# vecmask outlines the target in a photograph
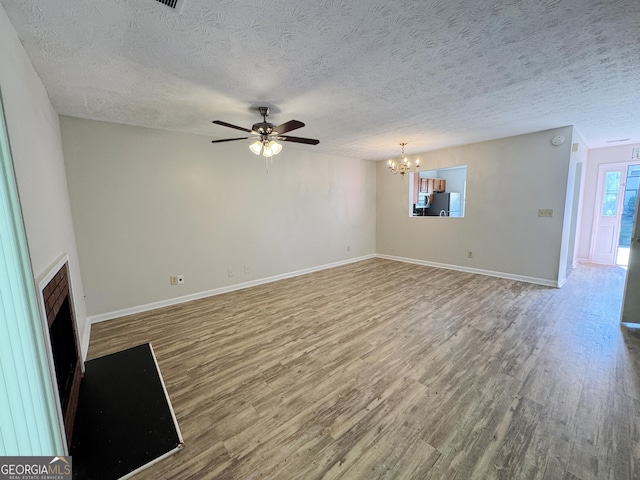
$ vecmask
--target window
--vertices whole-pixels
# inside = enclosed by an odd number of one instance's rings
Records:
[[[409,208],[409,216],[418,216],[464,217],[466,201],[466,187],[467,165],[455,167],[427,170],[411,173],[409,177],[409,196],[411,200]]]
[[[604,217],[615,217],[617,214],[618,198],[620,186],[620,172],[618,171],[606,172],[604,191],[601,214]]]

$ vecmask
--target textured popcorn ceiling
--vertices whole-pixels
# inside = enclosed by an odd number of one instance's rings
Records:
[[[272,106],[271,122],[278,124],[295,118],[308,124],[293,135],[321,139],[316,147],[287,144],[285,148],[299,148],[360,158],[380,159],[398,155],[401,141],[408,142],[407,153],[422,151],[574,124],[590,147],[618,145],[611,140],[630,139],[622,143],[640,143],[640,0],[231,0],[185,0],[180,14],[153,0],[0,0],[46,87],[59,114],[208,135],[212,140],[240,136],[238,131],[211,124],[214,119],[248,127],[261,119],[252,107],[264,104]]]

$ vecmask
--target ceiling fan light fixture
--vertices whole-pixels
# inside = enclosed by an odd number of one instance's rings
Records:
[[[282,145],[279,143],[273,140],[269,142],[270,147],[273,152],[274,156],[275,155],[281,152],[282,148]]]
[[[212,140],[212,143],[217,143],[241,140],[254,140],[248,147],[256,156],[262,154],[265,158],[270,158],[282,151],[283,147],[277,140],[286,141],[311,145],[317,145],[319,140],[285,135],[289,132],[305,126],[305,124],[297,120],[291,120],[277,126],[267,121],[267,117],[269,114],[269,107],[258,107],[260,115],[264,118],[262,122],[255,123],[250,129],[214,119],[213,123],[222,126],[245,132],[250,136]]]
[[[256,141],[249,146],[250,150],[256,155],[260,155],[262,148],[262,143],[259,139],[258,141]]]
[[[269,143],[266,143],[263,150],[263,156],[267,157],[271,157],[275,154],[274,153]]]

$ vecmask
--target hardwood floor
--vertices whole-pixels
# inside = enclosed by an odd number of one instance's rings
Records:
[[[624,273],[620,268],[580,266],[561,289],[384,260],[375,259],[98,324],[92,327],[90,358],[149,341],[153,346],[186,443],[184,450],[137,475],[136,479],[479,479],[620,480],[640,478],[640,336],[618,325]]]

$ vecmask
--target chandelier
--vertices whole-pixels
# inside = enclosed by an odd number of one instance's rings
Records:
[[[399,143],[402,151],[400,160],[398,164],[393,160],[390,159],[388,162],[388,167],[390,171],[394,174],[400,173],[401,176],[404,176],[407,172],[411,170],[411,162],[405,157],[404,148],[407,144],[406,142]],[[415,167],[419,169],[419,159],[417,159]]]

